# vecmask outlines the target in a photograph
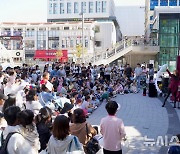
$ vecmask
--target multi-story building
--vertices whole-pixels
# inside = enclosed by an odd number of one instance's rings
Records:
[[[150,37],[151,31],[153,28],[153,19],[154,19],[153,17],[155,8],[158,7],[163,7],[163,8],[167,7],[176,6],[180,6],[180,0],[146,0],[145,9],[145,36],[147,41],[150,41]]]
[[[115,7],[114,0],[59,0],[47,0],[47,21],[50,22],[61,22],[74,21],[74,22],[82,20],[82,13],[85,21],[89,21],[108,22],[113,22],[116,28],[116,37],[117,41],[121,40],[122,36],[120,29],[120,27],[116,19],[115,12]]]
[[[84,40],[82,37],[82,22],[68,22],[46,23],[0,23],[0,41],[7,49],[11,51],[13,58],[16,62],[24,61],[25,57],[28,59],[32,60],[33,58],[44,59],[48,60],[57,58],[55,52],[60,50],[65,51],[68,53],[67,55],[70,61],[71,60],[76,57],[80,57],[83,53],[77,53],[79,49],[78,48],[82,43],[82,39],[83,41],[85,57],[86,56],[90,58],[95,54],[97,54],[101,51],[106,50],[116,44],[116,30],[113,22],[103,22],[89,21],[85,21],[84,26]],[[41,54],[41,56],[38,55]]]
[[[170,70],[173,71],[175,68],[176,70],[176,63],[177,57],[180,53],[180,6],[175,6],[177,7],[156,7],[154,13],[154,17],[153,28],[156,32],[156,35],[159,41],[159,47],[160,49],[158,55],[158,61],[159,65],[168,64]]]
[[[157,59],[158,59],[158,63],[159,65],[168,64],[168,66],[171,70],[175,69],[176,65],[176,59],[178,54],[179,56],[180,44],[180,15],[180,0],[147,0],[146,3],[146,8],[145,29],[145,33],[146,39],[147,41],[151,41],[151,43],[156,45],[157,43],[159,46],[159,51]]]
[[[59,0],[48,0],[48,9],[47,18],[48,22],[70,21],[75,21],[81,19],[81,13],[84,13],[86,20],[96,19],[97,20],[110,20],[110,19],[115,17],[115,13],[114,12],[115,8],[114,1],[112,0]]]

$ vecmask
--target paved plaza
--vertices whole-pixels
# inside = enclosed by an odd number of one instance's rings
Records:
[[[162,105],[163,98],[151,98],[147,96],[143,96],[139,92],[138,94],[134,94],[118,95],[115,99],[121,106],[120,110],[118,111],[117,116],[123,120],[124,122],[128,140],[129,144],[129,147],[124,149],[124,153],[133,154],[166,154],[168,147],[166,146],[156,146],[158,145],[150,146],[145,146],[144,142],[144,138],[146,135],[148,139],[155,139],[156,142],[158,136],[163,136],[164,140],[166,134],[170,140],[173,135],[180,133],[180,110],[172,107],[171,103],[167,103],[167,105],[163,108],[161,107]],[[106,103],[102,103],[102,105],[92,114],[88,120],[92,125],[99,125],[101,118],[107,115],[105,108]]]

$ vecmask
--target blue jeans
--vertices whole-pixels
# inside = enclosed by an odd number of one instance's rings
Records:
[[[137,87],[138,91],[141,87],[140,82],[141,80],[141,76],[136,76]]]

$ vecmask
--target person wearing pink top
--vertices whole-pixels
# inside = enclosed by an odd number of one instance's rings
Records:
[[[103,146],[103,150],[104,154],[122,154],[121,142],[123,138],[125,138],[126,135],[123,122],[121,119],[117,118],[115,114],[116,114],[118,107],[118,106],[117,102],[113,101],[111,101],[105,105],[107,106],[105,107],[109,115],[105,117],[101,120],[100,127],[100,131],[103,136],[103,142],[104,140]]]

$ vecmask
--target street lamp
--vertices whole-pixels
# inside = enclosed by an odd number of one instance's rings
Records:
[[[79,15],[83,16],[82,17],[82,61],[84,64],[84,15],[83,10]]]

